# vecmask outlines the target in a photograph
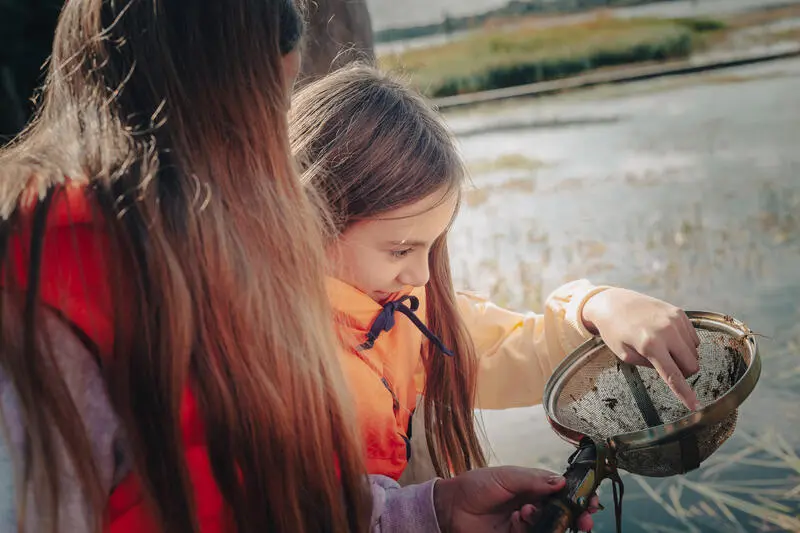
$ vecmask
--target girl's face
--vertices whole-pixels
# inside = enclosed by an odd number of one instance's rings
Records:
[[[458,193],[454,191],[440,191],[414,203],[388,212],[378,217],[355,222],[348,226],[328,251],[329,260],[333,267],[333,275],[368,295],[378,302],[382,302],[391,294],[399,291],[408,286],[417,287],[425,285],[429,278],[428,256],[434,241],[446,232],[455,214],[458,202]]]

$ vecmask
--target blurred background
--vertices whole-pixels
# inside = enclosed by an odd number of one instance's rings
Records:
[[[656,2],[626,0],[320,0],[312,2],[303,73],[308,80],[353,57],[376,57],[381,67],[399,72],[440,106],[457,137],[474,181],[453,232],[451,247],[458,286],[484,293],[506,307],[540,311],[547,294],[563,282],[581,277],[643,291],[689,309],[716,310],[742,319],[758,332],[764,365],[762,381],[741,411],[736,434],[699,470],[685,477],[656,480],[625,475],[624,528],[626,532],[800,532],[800,185],[800,2],[787,0],[679,0]],[[61,2],[54,0],[0,0],[0,136],[7,140],[27,122]],[[570,449],[551,432],[540,408],[480,413],[497,462],[562,468]],[[614,531],[610,507],[598,516],[596,533]],[[610,505],[610,488],[604,487],[604,501]]]

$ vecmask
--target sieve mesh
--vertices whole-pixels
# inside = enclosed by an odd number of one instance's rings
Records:
[[[552,415],[559,424],[590,437],[597,442],[628,433],[649,429],[622,370],[622,362],[604,345],[600,345],[571,369],[556,398]],[[701,342],[698,348],[700,371],[688,380],[703,407],[715,402],[732,388],[744,374],[750,364],[750,353],[743,338],[722,331],[698,328],[697,332]],[[643,447],[616,450],[616,463],[618,468],[640,475],[660,477],[684,473],[683,443],[674,439],[669,442]],[[654,369],[639,367],[639,374],[649,397],[664,424],[674,422],[690,414],[689,410],[679,401]],[[690,437],[695,439],[700,462],[707,459],[734,431],[738,412],[734,410],[720,421],[700,427]]]

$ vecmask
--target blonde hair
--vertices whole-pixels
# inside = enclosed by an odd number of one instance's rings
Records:
[[[299,24],[292,0],[132,0],[127,2],[69,0],[61,12],[40,112],[26,133],[0,153],[0,252],[6,278],[2,295],[22,318],[22,342],[11,342],[18,336],[4,320],[0,359],[19,393],[31,449],[24,480],[49,497],[49,511],[58,507],[60,466],[51,451],[57,438],[62,438],[77,469],[101,531],[107,496],[102,493],[75,406],[53,366],[52,345],[35,342],[43,334],[37,292],[48,209],[58,199],[65,176],[86,181],[86,193],[97,207],[98,232],[110,235],[109,268],[116,320],[115,345],[107,366],[110,393],[132,443],[137,469],[163,532],[198,533],[199,527],[180,425],[180,407],[187,383],[192,383],[204,427],[213,474],[238,533],[273,531],[367,531],[371,505],[364,485],[362,455],[341,372],[331,354],[335,344],[324,288],[322,245],[311,208],[298,182],[287,138],[285,88],[281,60],[286,24]],[[30,245],[27,286],[11,276],[10,243],[27,235]],[[27,234],[19,207],[20,195],[31,190],[41,193]]]
[[[314,197],[323,199],[331,217],[328,222],[329,238],[334,238],[350,224],[358,220],[371,218],[418,201],[440,191],[461,191],[466,173],[452,137],[441,118],[423,97],[392,77],[364,64],[352,64],[306,86],[296,93],[290,114],[289,131],[292,150],[302,167],[301,179]],[[453,359],[443,356],[431,342],[424,357],[426,376],[424,396],[426,437],[437,475],[447,476],[486,465],[473,414],[477,372],[477,359],[473,342],[458,311],[451,274],[446,233],[433,244],[429,257],[430,279],[426,286],[428,327],[455,353]]]

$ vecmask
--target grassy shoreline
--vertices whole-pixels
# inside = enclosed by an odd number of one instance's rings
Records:
[[[608,17],[599,17],[582,23],[541,29],[524,23],[514,28],[489,29],[442,45],[383,55],[379,60],[383,69],[405,72],[416,87],[429,97],[442,97],[565,78],[601,68],[630,64],[687,58],[703,44],[705,37],[721,31],[725,26],[722,22],[710,19],[640,19],[624,20]]]
[[[555,16],[585,12],[592,9],[618,7],[626,7],[653,3],[660,0],[585,0],[575,3],[561,3],[552,2],[544,4],[537,0],[511,0],[504,6],[477,14],[465,16],[452,17],[445,14],[443,20],[433,23],[414,26],[388,28],[376,31],[374,37],[376,43],[388,43],[410,39],[440,35],[446,35],[454,32],[474,30],[483,27],[488,24],[495,24],[514,19],[521,16]]]

